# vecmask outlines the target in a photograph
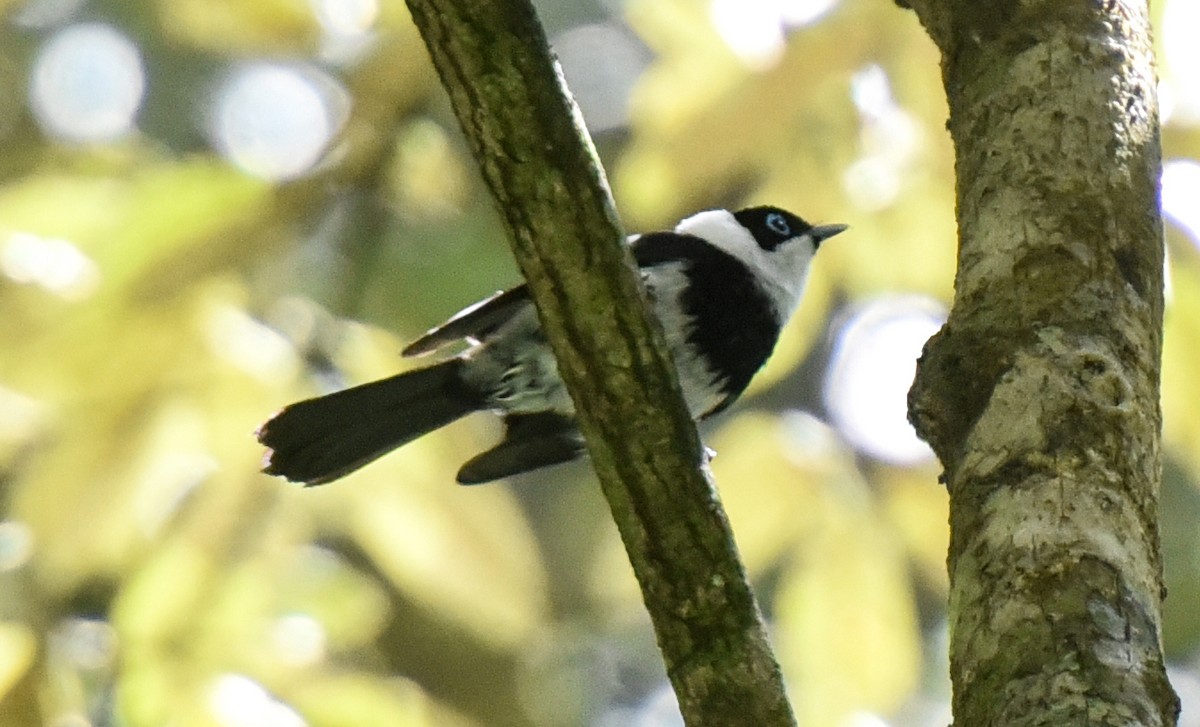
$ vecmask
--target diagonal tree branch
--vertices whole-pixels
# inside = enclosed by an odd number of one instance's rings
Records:
[[[407,0],[508,230],[513,252],[527,280],[564,379],[576,403],[591,457],[638,579],[681,710],[688,725],[794,725],[779,670],[709,474],[695,427],[687,412],[660,331],[648,319],[633,261],[626,248],[601,167],[550,53],[544,34],[528,0]]]

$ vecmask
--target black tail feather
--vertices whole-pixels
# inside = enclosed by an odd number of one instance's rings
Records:
[[[583,439],[573,419],[551,412],[530,414],[511,414],[506,417],[506,437],[497,446],[476,456],[463,465],[457,476],[458,483],[466,485],[481,484],[548,466],[565,463],[581,457],[585,451]]]
[[[463,383],[460,374],[463,360],[453,359],[432,366],[290,405],[262,425],[256,435],[260,443],[270,448],[263,472],[310,486],[322,484],[338,479],[417,437],[441,427],[484,406],[481,397]]]

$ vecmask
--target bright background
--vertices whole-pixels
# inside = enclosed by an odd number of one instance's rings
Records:
[[[254,427],[284,403],[398,371],[402,344],[466,304],[518,280],[495,215],[402,2],[387,0],[0,0],[0,590],[0,725],[293,727],[395,725],[679,725],[635,583],[592,474],[579,464],[471,490],[452,484],[458,465],[498,437],[496,422],[481,414],[413,444],[333,486],[305,491],[260,474]],[[724,497],[804,726],[939,727],[949,722],[945,614],[946,499],[935,464],[904,421],[904,400],[921,344],[943,320],[954,274],[953,165],[936,52],[913,16],[887,0],[544,0],[538,7],[606,164],[628,230],[659,229],[700,208],[772,202],[816,221],[853,226],[822,249],[801,312],[750,396],[704,431]],[[1163,0],[1153,4],[1161,66],[1170,283],[1163,385],[1166,438],[1163,508],[1168,587],[1164,640],[1188,725],[1200,725],[1200,50],[1200,2]]]

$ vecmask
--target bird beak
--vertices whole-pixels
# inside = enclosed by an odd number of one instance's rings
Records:
[[[808,233],[814,242],[814,246],[819,246],[821,242],[842,232],[848,229],[848,225],[842,224],[830,224],[813,227]]]

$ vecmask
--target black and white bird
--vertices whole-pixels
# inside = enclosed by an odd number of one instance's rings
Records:
[[[525,284],[469,306],[404,349],[404,356],[419,356],[465,340],[470,346],[460,354],[432,365],[286,407],[258,428],[257,439],[269,449],[263,471],[311,486],[336,480],[398,447],[473,412],[488,409],[505,417],[505,437],[497,446],[469,460],[457,473],[460,484],[482,483],[574,459],[583,454],[583,441],[574,420],[574,406],[562,381]],[[691,416],[700,420],[721,411],[735,401],[770,356],[783,327],[800,302],[811,261],[821,242],[847,229],[841,224],[814,226],[782,209],[762,205],[733,212],[719,209],[701,212],[682,220],[674,230],[635,235],[629,238],[654,314],[660,319]]]

